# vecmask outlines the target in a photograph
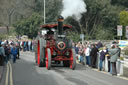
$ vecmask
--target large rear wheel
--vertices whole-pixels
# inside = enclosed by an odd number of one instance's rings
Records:
[[[44,53],[45,53],[43,45],[43,39],[40,38],[38,41],[37,48],[37,63],[39,67],[45,66],[44,57]]]
[[[51,51],[48,47],[46,50],[46,60],[45,58],[46,67],[49,71],[51,67]]]
[[[76,65],[76,54],[74,49],[71,49],[70,54],[70,67],[73,71],[75,69]]]

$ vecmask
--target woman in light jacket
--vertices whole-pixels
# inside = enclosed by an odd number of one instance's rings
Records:
[[[110,56],[111,67],[111,71],[112,75],[117,75],[116,66],[116,62],[118,58],[119,52],[119,50],[115,44],[114,46],[113,44],[112,49],[109,50],[109,53],[111,57]]]

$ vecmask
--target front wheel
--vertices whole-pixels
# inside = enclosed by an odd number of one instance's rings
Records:
[[[51,67],[51,51],[48,47],[46,50],[46,61],[45,59],[46,67],[49,71]]]
[[[75,69],[76,65],[76,54],[74,49],[71,49],[70,56],[70,67],[73,71]]]

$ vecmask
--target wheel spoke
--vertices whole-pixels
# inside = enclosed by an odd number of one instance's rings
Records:
[[[74,70],[76,65],[75,53],[74,49],[71,49],[70,52],[70,68]]]
[[[48,52],[46,50],[46,67],[48,70]]]
[[[49,48],[47,48],[46,53],[46,61],[45,59],[46,64],[46,68],[49,70],[51,66],[51,52]]]
[[[38,67],[40,64],[40,44],[38,40],[38,46],[37,50],[38,62],[37,60],[38,63]]]

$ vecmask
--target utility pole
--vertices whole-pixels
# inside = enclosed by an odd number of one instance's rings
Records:
[[[84,43],[84,34],[80,34],[80,38],[82,39],[82,46]]]
[[[45,23],[45,0],[44,1],[44,25]]]

